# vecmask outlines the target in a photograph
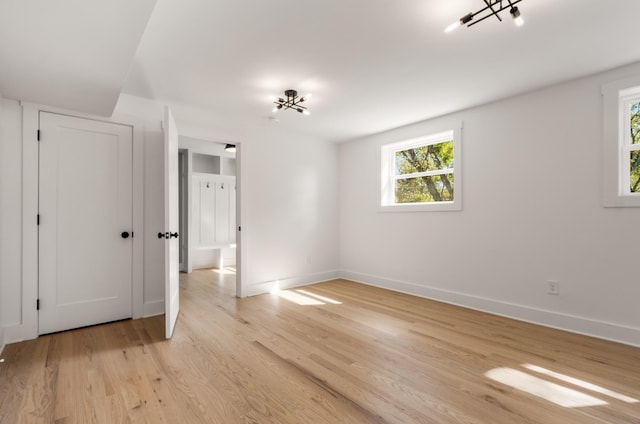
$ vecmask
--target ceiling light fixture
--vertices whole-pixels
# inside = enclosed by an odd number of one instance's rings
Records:
[[[274,107],[273,112],[276,112],[282,109],[292,109],[306,115],[310,114],[306,106],[300,105],[311,97],[310,93],[300,98],[296,90],[289,89],[284,92],[286,99],[281,97],[276,98],[273,103],[277,106]]]
[[[232,144],[226,144],[224,150],[226,152],[232,153],[236,153],[236,145]]]
[[[523,26],[524,22],[519,10],[515,5],[523,0],[509,0],[505,1],[501,0],[483,0],[486,6],[476,12],[472,12],[465,15],[455,22],[445,28],[445,32],[450,32],[463,25],[472,26],[494,15],[500,22],[502,19],[498,13],[510,8],[509,11],[517,27]]]

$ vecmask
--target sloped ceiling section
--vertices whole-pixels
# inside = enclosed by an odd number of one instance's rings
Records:
[[[4,97],[104,116],[111,116],[127,76],[134,56],[157,0],[120,0],[98,1],[74,0],[1,0],[0,8],[0,92]]]

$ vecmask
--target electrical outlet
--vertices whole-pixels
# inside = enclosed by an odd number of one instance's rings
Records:
[[[557,280],[547,280],[547,294],[554,295],[559,295],[559,281]]]

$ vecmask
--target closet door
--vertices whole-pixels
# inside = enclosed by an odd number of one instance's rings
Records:
[[[51,113],[40,112],[39,171],[39,333],[43,334],[132,317],[132,127]]]

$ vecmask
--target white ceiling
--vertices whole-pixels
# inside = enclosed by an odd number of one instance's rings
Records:
[[[231,132],[264,124],[272,114],[269,97],[290,88],[314,94],[308,105],[312,114],[306,117],[292,111],[280,111],[277,116],[281,127],[332,141],[342,141],[396,127],[640,60],[637,30],[640,0],[524,0],[518,4],[526,23],[517,29],[506,11],[502,23],[492,19],[445,35],[443,28],[461,16],[484,7],[483,0],[158,0],[141,40],[122,89],[124,93],[154,99],[205,116],[213,125]],[[21,81],[34,70],[24,69],[5,74],[6,65],[0,65],[0,91],[6,97],[21,98],[21,90],[28,92]],[[51,64],[81,72],[87,80],[95,70],[79,68],[89,60],[80,56]],[[113,38],[106,48],[129,50],[137,44],[132,36],[129,45],[121,48],[121,24],[110,21]],[[69,9],[58,25],[65,27],[85,18],[86,11]],[[27,51],[33,46],[24,44],[16,27],[11,43]],[[24,22],[27,32],[46,38],[47,31]],[[86,81],[78,77],[77,93],[83,94]],[[48,75],[52,70],[46,62],[37,75]],[[0,5],[35,1],[0,0]],[[2,61],[9,43],[0,44]],[[110,64],[98,62],[108,75]],[[60,85],[66,90],[74,90],[74,86]],[[68,43],[82,43],[81,37]],[[84,4],[81,0],[64,2]],[[94,101],[101,102],[99,94]]]
[[[129,70],[135,52],[157,0],[122,0],[96,1],[68,0],[0,0],[0,92],[4,97],[108,116],[112,113]]]

